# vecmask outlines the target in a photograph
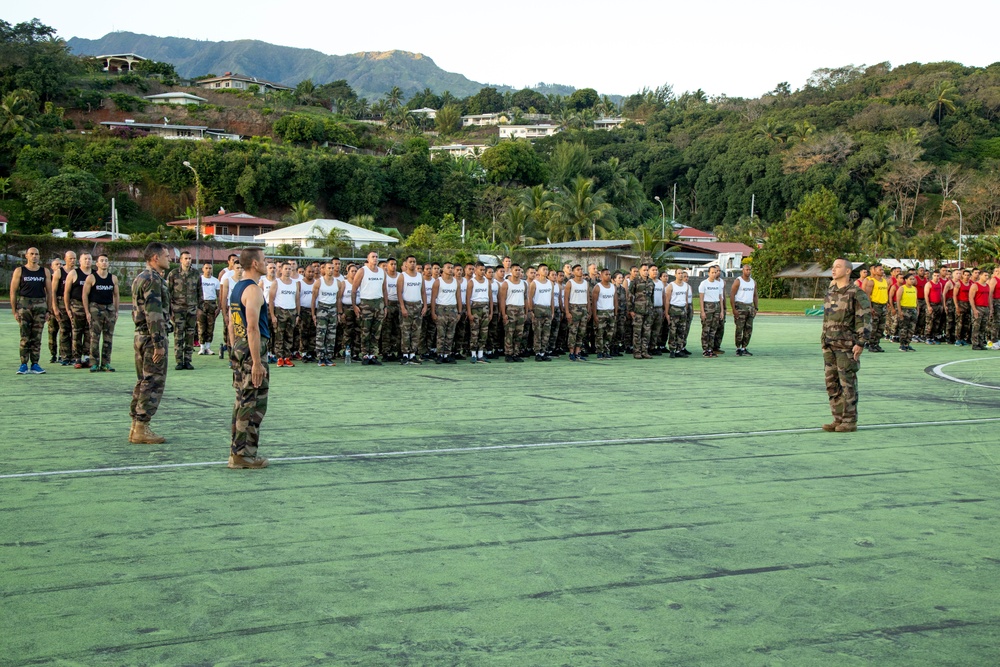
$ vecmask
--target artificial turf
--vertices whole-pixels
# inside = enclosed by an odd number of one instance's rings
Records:
[[[839,435],[817,429],[828,418],[817,318],[758,317],[749,358],[735,358],[729,321],[725,357],[571,362],[403,367],[399,365],[274,368],[260,454],[278,459],[265,471],[226,469],[232,396],[227,362],[195,355],[195,372],[168,371],[165,397],[153,425],[169,442],[158,447],[127,445],[132,329],[126,312],[119,321],[114,375],[48,365],[47,375],[17,377],[17,332],[10,314],[0,321],[0,429],[5,463],[0,480],[0,665],[995,665],[1000,660],[997,405],[1000,387],[1000,353],[917,345],[918,352],[863,356],[859,432]],[[928,366],[975,358],[945,370],[964,385],[927,374]],[[697,322],[688,347],[697,349]]]

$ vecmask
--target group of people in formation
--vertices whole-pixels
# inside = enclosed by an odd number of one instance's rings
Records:
[[[880,343],[885,338],[897,343],[901,352],[915,351],[911,343],[970,345],[973,350],[1000,349],[1000,265],[993,269],[967,268],[949,269],[945,267],[929,271],[923,266],[907,273],[895,266],[886,274],[884,265],[878,263],[863,271],[855,284],[868,295],[871,305],[871,334],[864,348],[874,352],[885,352]]]
[[[686,271],[677,269],[672,276],[647,263],[624,272],[567,264],[559,271],[542,264],[525,268],[505,257],[500,266],[488,267],[481,262],[464,264],[431,262],[420,264],[413,255],[405,257],[400,265],[394,257],[382,260],[372,251],[364,264],[343,263],[336,258],[299,267],[297,261],[268,262],[259,283],[270,312],[269,359],[279,367],[294,367],[296,359],[331,367],[339,360],[379,366],[385,361],[397,361],[402,365],[418,365],[427,360],[448,365],[467,358],[474,365],[502,357],[511,364],[530,358],[542,363],[567,353],[570,361],[586,361],[591,353],[603,361],[629,353],[638,360],[666,354],[673,358],[686,358],[688,333],[693,316],[693,293]],[[756,287],[748,264],[728,290],[717,266],[700,285],[703,356],[712,357],[720,355],[727,309],[733,309],[736,325],[736,355],[752,356],[748,347],[758,303]],[[221,298],[242,277],[235,256],[222,276]]]

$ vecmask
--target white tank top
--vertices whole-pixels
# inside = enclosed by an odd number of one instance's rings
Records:
[[[438,293],[434,304],[440,306],[457,306],[457,299],[458,281],[453,278],[451,283],[447,283],[443,278],[438,278]]]
[[[389,301],[398,301],[398,297],[397,290],[399,273],[390,277],[386,272],[386,287],[387,297]]]
[[[678,284],[676,282],[671,283],[672,291],[670,301],[670,305],[676,307],[687,307],[689,300],[690,285],[686,283],[682,284]]]
[[[462,278],[455,278],[458,285],[458,301],[463,304],[466,303],[466,280],[463,276]]]
[[[664,286],[663,282],[658,279],[654,281],[653,304],[654,307],[663,307],[663,300]]]
[[[435,279],[423,279],[423,286],[425,294],[425,301],[427,304],[431,304],[433,287]]]
[[[266,276],[262,276],[260,280],[260,284],[262,288],[263,293],[265,302],[269,304],[270,296],[270,289],[274,282],[274,280],[269,280]]]
[[[403,287],[402,298],[404,302],[411,303],[422,303],[421,295],[421,291],[423,287],[423,279],[421,275],[417,274],[412,277],[403,272],[402,274],[403,282]]]
[[[574,278],[569,281],[570,290],[569,305],[587,305],[588,302],[587,293],[589,286],[585,279],[578,284]]]
[[[737,278],[739,286],[735,298],[735,302],[752,305],[754,300],[755,286],[755,282],[753,278],[745,282],[741,275]]]
[[[497,303],[498,297],[501,281],[492,278],[491,282],[492,298],[494,303]]]
[[[516,284],[507,279],[507,291],[505,304],[508,306],[523,307],[525,304],[525,293],[526,289],[525,282],[521,281]]]
[[[552,292],[553,290],[551,281],[542,282],[536,279],[534,283],[535,288],[533,298],[533,304],[536,305],[546,307],[551,307],[552,303]]]
[[[314,283],[310,285],[304,278],[300,283],[300,298],[299,303],[302,308],[312,308],[312,296],[314,287]]]
[[[702,282],[699,288],[700,293],[704,303],[722,303],[724,296],[724,290],[725,284],[723,280],[719,279],[714,281],[706,280]]]
[[[327,285],[325,278],[321,278],[317,283],[319,290],[316,303],[326,305],[335,305],[338,292],[339,292],[340,282],[336,279],[331,279],[333,284]]]
[[[353,284],[345,278],[343,294],[341,298],[341,303],[345,305],[353,305]]]
[[[489,281],[483,280],[481,283],[474,278],[470,282],[472,291],[471,300],[474,303],[489,303],[491,286]]]
[[[362,278],[358,290],[360,299],[381,299],[383,296],[383,285],[386,279],[385,271],[378,267],[373,271],[366,266],[362,266],[360,270],[362,273]]]
[[[293,311],[296,307],[296,290],[298,282],[296,280],[292,280],[287,284],[280,279],[276,279],[277,286],[274,303],[275,307]]]
[[[605,288],[602,283],[598,285],[599,290],[596,309],[600,311],[610,311],[614,310],[615,293],[616,289],[614,285],[612,284]]]
[[[561,285],[553,281],[553,309],[561,308],[563,297],[563,290],[566,285]]]

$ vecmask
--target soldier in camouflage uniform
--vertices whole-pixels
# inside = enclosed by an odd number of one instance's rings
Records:
[[[399,296],[397,292],[399,273],[397,273],[397,260],[391,256],[386,262],[386,286],[387,300],[385,306],[385,316],[382,324],[380,344],[380,349],[385,357],[390,360],[400,359],[401,329],[401,317]]]
[[[521,267],[516,264],[512,264],[509,278],[502,283],[498,296],[499,305],[504,331],[504,338],[505,360],[509,363],[522,361],[520,357],[520,345],[523,335],[525,316],[525,304],[527,288],[525,284],[521,279]]]
[[[88,321],[91,327],[91,346],[90,350],[91,372],[113,372],[116,370],[110,364],[113,345],[114,329],[117,319],[120,300],[118,277],[109,272],[109,256],[102,254],[97,257],[97,268],[87,280],[83,293],[83,299]]]
[[[48,341],[51,358],[49,363],[55,363],[62,360],[59,353],[60,315],[60,310],[54,303],[53,305],[51,297],[48,306],[52,309],[52,313],[48,319]],[[56,258],[50,262],[50,273],[52,280],[52,292],[54,296],[60,294],[59,290],[62,286],[62,280],[67,273],[63,270],[63,260]]]
[[[459,286],[459,278],[454,277],[453,266],[449,261],[442,266],[442,276],[436,280],[432,290],[432,297],[430,306],[432,318],[436,325],[438,358],[436,363],[456,363],[452,354],[452,348],[455,338],[455,328],[459,318],[458,312],[459,302],[458,292]]]
[[[265,269],[264,253],[258,248],[248,248],[241,253],[242,278],[234,287],[229,296],[229,315],[230,339],[233,343],[231,358],[233,373],[233,384],[236,394],[231,427],[232,437],[228,467],[234,469],[259,469],[268,466],[268,459],[257,456],[260,427],[267,410],[269,386],[269,370],[266,359],[268,338],[270,334],[268,324],[268,307],[258,283]]]
[[[194,340],[197,333],[197,325],[198,307],[202,297],[201,274],[192,267],[192,259],[189,252],[185,251],[180,254],[180,266],[172,270],[166,277],[174,328],[175,370],[194,370],[191,363]]]
[[[169,250],[161,243],[153,242],[146,246],[143,255],[147,267],[137,275],[132,285],[133,306],[132,315],[135,325],[134,348],[137,379],[130,407],[132,426],[128,442],[135,444],[162,444],[166,439],[150,430],[150,422],[158,408],[164,389],[167,370],[167,338],[170,328],[170,296],[163,274],[170,267]]]
[[[857,373],[860,367],[860,359],[865,343],[869,338],[871,325],[871,311],[869,297],[850,280],[852,266],[847,260],[839,259],[834,262],[832,270],[832,280],[824,305],[824,317],[821,338],[825,371],[825,380],[833,418],[833,423],[822,425],[825,431],[848,432],[857,430],[857,408],[858,396]]]
[[[699,286],[702,333],[701,340],[704,357],[716,357],[716,340],[718,329],[725,320],[725,283],[720,276],[721,272],[719,267],[714,265],[709,268],[708,280],[703,280]]]
[[[360,267],[354,277],[352,297],[354,305],[353,310],[357,318],[360,335],[360,342],[363,365],[382,365],[378,358],[379,354],[379,341],[386,308],[387,292],[385,285],[385,270],[378,266],[378,253],[372,250],[368,254],[366,264]]]
[[[63,299],[69,322],[72,328],[72,357],[75,368],[85,368],[90,348],[90,329],[82,299],[83,286],[91,273],[92,263],[92,255],[85,252],[79,255],[79,266],[68,274],[64,289]]]
[[[653,358],[648,352],[652,321],[653,283],[649,277],[649,265],[644,263],[640,267],[638,276],[629,284],[628,295],[630,316],[632,320],[633,332],[632,346],[634,359],[649,359]]]
[[[26,250],[26,264],[16,268],[13,273],[10,288],[10,304],[15,320],[19,324],[20,334],[20,358],[21,364],[17,373],[21,375],[28,374],[42,374],[46,372],[39,366],[42,334],[52,303],[52,279],[49,270],[39,263],[39,250],[33,247]]]
[[[684,357],[689,326],[688,309],[692,290],[685,280],[683,270],[677,269],[675,273],[675,280],[666,287],[664,293],[664,302],[666,309],[665,317],[668,327],[668,336],[667,341],[670,351],[670,358]]]
[[[612,349],[612,356],[623,356],[626,345],[626,333],[628,318],[628,311],[626,306],[627,300],[627,293],[624,286],[624,274],[617,270],[614,275],[613,283],[615,287],[618,306],[616,313],[616,317],[615,330]]]
[[[591,292],[591,316],[595,323],[595,335],[597,359],[611,359],[611,350],[617,316],[618,304],[615,287],[610,281],[610,271],[603,267],[600,272],[600,281]]]

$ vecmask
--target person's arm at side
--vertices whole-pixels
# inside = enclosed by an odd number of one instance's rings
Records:
[[[89,292],[92,286],[96,284],[95,273],[92,273],[86,280],[82,292],[82,301],[84,310],[88,324],[91,323]]]
[[[339,325],[344,323],[344,310],[342,301],[342,297],[346,287],[346,280],[342,281],[339,281],[336,301],[338,320]]]
[[[277,326],[277,322],[276,313],[277,309],[273,307],[278,287],[279,281],[276,277],[271,286],[269,292],[269,301],[272,305],[272,306],[269,310],[271,320],[275,327]]]
[[[874,280],[870,277],[866,277],[862,284],[862,289],[869,298],[869,300],[871,296],[873,291],[874,285]]]
[[[930,299],[930,295],[932,283],[929,280],[924,287],[924,297],[926,308],[927,313],[931,313],[933,311]]]
[[[141,283],[137,281],[136,286],[141,292],[142,298],[142,306],[144,310],[146,323],[149,333],[153,340],[154,347],[153,362],[158,363],[165,359],[167,351],[167,335],[161,284],[158,279],[150,278]]]
[[[439,283],[440,279],[435,279],[432,287],[431,304],[431,313],[432,321],[437,322],[437,318],[435,306],[439,289]]]
[[[595,323],[597,322],[596,304],[599,294],[600,287],[596,284],[592,291],[593,296],[590,300],[589,312],[591,320]]]
[[[295,304],[295,317],[297,322],[300,318],[301,306],[300,300],[301,294],[301,287],[302,283],[298,281],[295,282],[296,287]]]
[[[530,321],[533,316],[533,308],[534,302],[533,302],[535,287],[535,283],[536,282],[532,281],[529,286],[527,291],[526,304],[525,303],[528,320]]]
[[[725,288],[725,284],[724,279],[720,278],[723,282],[722,291],[722,297],[720,300],[720,320],[724,321],[726,316],[726,309]]]
[[[855,311],[854,316],[855,328],[854,337],[855,343],[853,347],[853,358],[858,361],[864,349],[864,345],[865,341],[869,340],[871,332],[871,308],[870,299],[862,292],[857,294],[854,300]]]
[[[244,291],[241,298],[245,311],[248,315],[246,325],[248,344],[252,361],[251,382],[255,388],[260,387],[264,379],[265,371],[260,355],[260,339],[259,318],[249,315],[253,313],[259,313],[264,303],[263,294],[259,287],[255,289],[249,286]],[[234,332],[230,328],[230,336],[232,337]]]
[[[474,283],[474,279],[470,279],[467,286],[465,298],[465,302],[462,308],[465,312],[467,317],[471,322],[472,316],[472,310],[471,306],[472,300],[472,295]]]
[[[572,281],[569,281],[568,280],[564,289],[564,297],[565,295],[564,304],[565,304],[564,311],[564,317],[567,322],[572,322],[572,316],[570,311],[569,298],[570,297]],[[503,290],[505,286],[506,280],[500,289]]]
[[[63,304],[68,317],[72,320],[72,313],[70,303],[70,293],[72,281],[74,281],[76,277],[76,269],[68,274],[64,287],[63,294]]]
[[[404,299],[402,298],[404,285],[404,275],[406,274],[401,272],[397,277],[396,281],[397,289],[397,294],[401,318],[405,318],[409,316],[406,308]]]
[[[16,299],[18,286],[21,278],[21,268],[19,265],[14,271],[12,275],[9,294],[10,300],[10,305],[16,322],[20,324],[20,318],[18,312]]]
[[[735,300],[739,287],[739,280],[734,280],[732,284],[731,288],[729,292],[729,300],[731,309],[734,314],[736,310],[735,305]]]
[[[323,278],[318,278],[314,284],[311,301],[311,314],[314,324],[317,322],[316,305],[320,290],[323,284]]]
[[[359,299],[360,297],[360,285],[365,274],[363,267],[357,271],[352,285],[353,289],[352,294],[352,307],[357,317],[360,317]]]
[[[669,314],[670,302],[672,295],[673,288],[672,287],[673,283],[669,283],[664,290],[663,301],[664,319],[669,323],[670,318]],[[616,304],[617,302],[617,291],[616,293]]]
[[[504,324],[508,324],[508,317],[506,311],[506,306],[507,282],[506,280],[501,284],[498,296],[501,317]]]
[[[978,309],[975,305],[975,298],[978,291],[979,287],[978,283],[972,283],[969,293],[969,298],[970,308],[972,315],[973,319],[978,319],[979,317]]]

